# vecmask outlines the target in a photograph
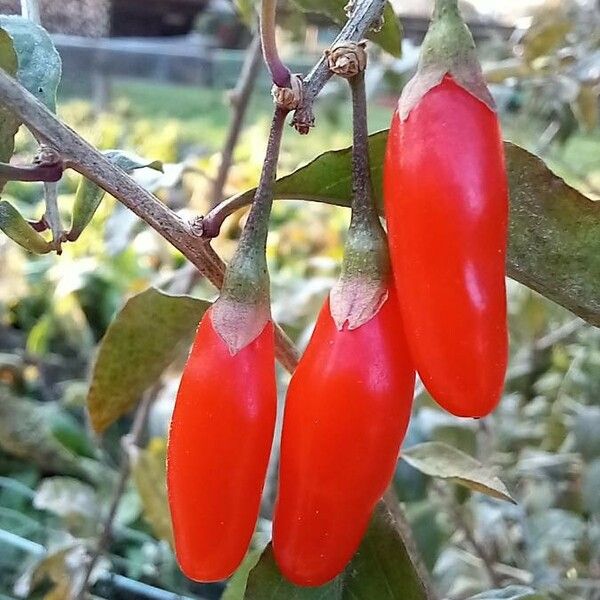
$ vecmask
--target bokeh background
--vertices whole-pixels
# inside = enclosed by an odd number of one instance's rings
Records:
[[[114,482],[122,460],[119,439],[130,430],[131,419],[125,416],[99,440],[92,435],[84,412],[90,367],[103,334],[126,300],[151,285],[212,300],[216,291],[186,266],[181,255],[114,200],[106,196],[94,220],[75,244],[66,244],[62,255],[31,256],[0,235],[0,598],[68,598],[74,581],[85,571],[85,548],[93,548],[114,494]],[[504,398],[494,415],[481,421],[459,420],[439,411],[424,391],[420,390],[405,447],[426,440],[444,441],[496,467],[518,503],[514,505],[434,482],[401,461],[394,482],[442,597],[460,600],[492,586],[476,545],[493,559],[503,584],[531,585],[551,599],[600,599],[600,331],[526,288],[509,280],[511,359]],[[41,0],[42,15],[65,64],[57,114],[100,149],[121,148],[164,163],[164,173],[142,168],[134,176],[184,218],[206,213],[212,206],[212,188],[231,115],[228,92],[236,83],[252,33],[246,24],[251,5],[220,0]],[[596,0],[475,1],[462,3],[502,118],[504,137],[538,154],[566,181],[593,198],[600,198],[600,130],[598,126],[600,81],[600,3]],[[197,585],[183,578],[174,561],[164,489],[165,436],[185,349],[164,375],[151,410],[141,449],[136,451],[104,557],[95,568],[93,594],[99,598],[242,598],[235,584]],[[317,310],[337,276],[349,214],[345,209],[296,201],[276,202],[268,244],[275,317],[301,347],[308,341]],[[393,58],[372,45],[367,80],[370,131],[387,128],[399,91],[414,69],[432,3],[424,0],[399,0],[393,4],[404,23],[403,58]],[[324,151],[349,145],[351,138],[350,108],[345,84],[332,81],[317,102],[317,125],[307,138],[286,130],[280,166],[282,175]],[[268,78],[261,65],[224,191],[225,197],[255,186],[262,163],[271,108]],[[279,30],[283,57],[299,72],[306,72],[336,35],[337,27],[313,3],[307,13],[287,1],[281,3]],[[39,218],[43,210],[41,185],[11,182],[3,194],[29,218]],[[231,256],[246,213],[242,211],[229,219],[213,247],[226,259]],[[60,209],[69,215],[79,178],[68,171],[60,184]],[[268,539],[273,486],[270,481],[255,542],[258,548]],[[28,160],[36,146],[23,127],[17,137],[17,159]],[[0,0],[0,12],[16,12],[17,2]],[[280,372],[282,393],[288,376]]]

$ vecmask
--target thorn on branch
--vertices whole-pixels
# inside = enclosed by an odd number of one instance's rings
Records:
[[[45,144],[41,144],[38,149],[33,159],[33,163],[42,166],[55,166],[62,163],[62,159],[60,154],[53,148]]]

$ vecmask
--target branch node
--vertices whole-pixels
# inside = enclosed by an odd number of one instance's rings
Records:
[[[62,163],[62,158],[59,152],[50,146],[45,144],[40,144],[40,145],[33,159],[33,163],[37,165],[44,166],[54,166],[58,165]]]
[[[271,91],[275,105],[280,108],[290,111],[295,110],[300,104],[302,100],[303,86],[302,76],[299,74],[292,74],[290,77],[290,81],[291,87],[280,87],[276,85],[273,86]]]
[[[205,229],[204,216],[200,215],[193,218],[189,223],[189,229],[192,234],[197,237],[205,237]]]
[[[341,41],[337,42],[330,48],[324,51],[326,56],[329,69],[334,73],[345,78],[350,78],[365,70],[367,63],[366,40],[362,40],[358,42],[348,41]]]

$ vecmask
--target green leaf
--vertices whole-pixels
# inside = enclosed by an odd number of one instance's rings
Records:
[[[149,523],[153,531],[158,538],[172,543],[172,534],[170,514],[167,500],[166,479],[166,438],[157,437],[152,439],[145,449],[131,448],[132,476],[142,502],[145,520]]]
[[[575,313],[593,325],[600,326],[600,296],[598,289],[600,282],[600,202],[593,201],[568,185],[545,165],[542,160],[518,146],[505,141],[505,149],[510,187],[510,225],[507,270],[508,275]],[[349,207],[351,196],[351,147],[340,150],[326,152],[291,174],[278,179],[275,189],[275,198],[308,200]],[[381,210],[382,202],[382,176],[387,130],[370,135],[369,148],[375,199]],[[232,199],[232,203],[239,206],[251,203],[255,190],[249,190]]]
[[[383,49],[395,57],[400,57],[401,53],[402,30],[400,22],[396,15],[390,2],[386,2],[383,15],[384,19],[383,27],[377,32],[370,31],[366,36],[377,44]],[[346,23],[347,17],[343,7],[347,4],[347,0],[292,0],[302,12],[322,14],[326,16],[338,25],[342,25]]]
[[[100,433],[135,406],[144,392],[153,385],[165,369],[189,341],[195,330],[201,317],[210,305],[208,302],[185,296],[170,296],[152,287],[130,298],[110,326],[101,342],[95,362],[87,400],[87,404],[93,428]]]
[[[37,254],[44,254],[52,251],[52,245],[38,232],[33,229],[16,208],[6,201],[0,201],[0,228],[8,237],[28,251]]]
[[[503,482],[486,467],[475,459],[461,451],[441,442],[425,442],[403,450],[400,457],[413,467],[430,476],[450,480],[498,499],[516,503],[506,488]]]
[[[77,189],[72,212],[72,220],[70,230],[67,235],[68,241],[76,241],[82,232],[92,219],[101,201],[106,192],[96,184],[84,177],[81,177]],[[127,172],[142,168],[151,168],[160,171],[164,170],[161,161],[149,161],[136,155],[120,150],[109,150],[104,152],[107,158],[114,164],[118,166]]]
[[[595,202],[568,185],[559,177],[550,171],[541,159],[519,147],[506,142],[505,147],[511,197],[508,258],[507,263],[508,275],[575,313],[592,324],[600,327],[600,295],[598,291],[600,283],[600,202]]]
[[[52,111],[56,111],[56,95],[61,76],[61,59],[50,37],[44,28],[23,17],[15,15],[11,16],[2,15],[0,19],[0,25],[12,38],[14,46],[18,59],[18,70],[17,77],[21,84]]]
[[[0,387],[0,448],[12,456],[24,459],[36,465],[44,472],[61,473],[89,479],[89,473],[79,457],[63,446],[53,435],[46,413],[40,404],[23,398],[16,398],[2,392]]]
[[[228,581],[226,588],[220,600],[243,600],[250,572],[257,564],[265,547],[263,543],[260,547],[253,547],[249,550],[238,568]]]
[[[268,544],[256,566],[250,571],[243,600],[342,600],[342,581],[340,576],[327,585],[316,587],[299,587],[287,581],[280,572],[274,560],[272,545]]]
[[[518,585],[511,585],[506,588],[491,590],[473,596],[468,600],[545,600],[546,596],[539,593],[529,587]]]
[[[1,104],[0,109],[0,161],[8,163],[14,152],[14,138],[18,130],[20,123],[13,113],[5,106]],[[5,30],[0,29],[0,67],[9,74],[15,76],[18,68],[17,56],[11,38]],[[0,178],[0,193],[6,181]]]
[[[297,587],[285,580],[279,571],[274,560],[272,546],[267,547],[256,566],[249,574],[244,600],[374,600],[395,600],[400,597],[404,600],[426,600],[426,593],[390,514],[382,501],[376,508],[367,533],[357,553],[344,572],[330,583],[316,588]]]
[[[89,439],[87,430],[79,423],[77,419],[64,409],[62,406],[46,403],[44,408],[47,408],[46,414],[49,426],[53,435],[64,447],[77,454],[91,458],[95,456],[95,450]]]
[[[384,503],[380,502],[377,506],[368,531],[356,555],[346,570],[346,576],[344,586],[343,600],[371,600],[375,598],[379,600],[426,600],[427,596],[419,577],[391,515]]]

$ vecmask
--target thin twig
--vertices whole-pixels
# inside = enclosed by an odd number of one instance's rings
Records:
[[[275,21],[277,4],[277,0],[262,0],[261,5],[260,28],[260,32],[262,48],[264,59],[272,78],[273,83],[278,87],[289,88],[291,84],[291,72],[281,60],[278,52],[276,38],[276,25]]]
[[[261,48],[259,35],[255,35],[246,52],[244,61],[236,87],[231,93],[232,115],[224,146],[221,155],[220,165],[212,187],[211,206],[217,205],[223,198],[223,191],[232,162],[234,151],[241,133],[243,123],[250,101],[260,67]]]
[[[480,558],[491,584],[496,588],[502,587],[503,581],[495,569],[493,557],[489,554],[487,550],[476,538],[471,528],[466,521],[460,508],[449,492],[438,482],[433,482],[433,488],[444,501],[444,507],[449,513],[455,525],[463,534],[465,538],[476,554]]]
[[[427,568],[422,558],[413,535],[412,529],[392,484],[391,484],[384,495],[383,499],[388,509],[391,513],[398,528],[401,537],[411,561],[420,579],[426,594],[428,600],[436,600],[437,596],[434,586]]]
[[[75,596],[76,600],[84,600],[93,570],[109,544],[113,531],[113,524],[130,475],[131,469],[130,455],[125,446],[139,446],[150,409],[157,393],[158,385],[152,390],[146,393],[138,405],[135,414],[130,433],[123,438],[123,458],[117,481],[109,507],[107,515],[102,525],[102,531],[87,566],[80,588]]]
[[[49,165],[36,164],[30,165],[13,165],[4,163],[0,163],[0,179],[10,181],[37,182],[57,182],[62,176],[64,166],[60,163]]]

